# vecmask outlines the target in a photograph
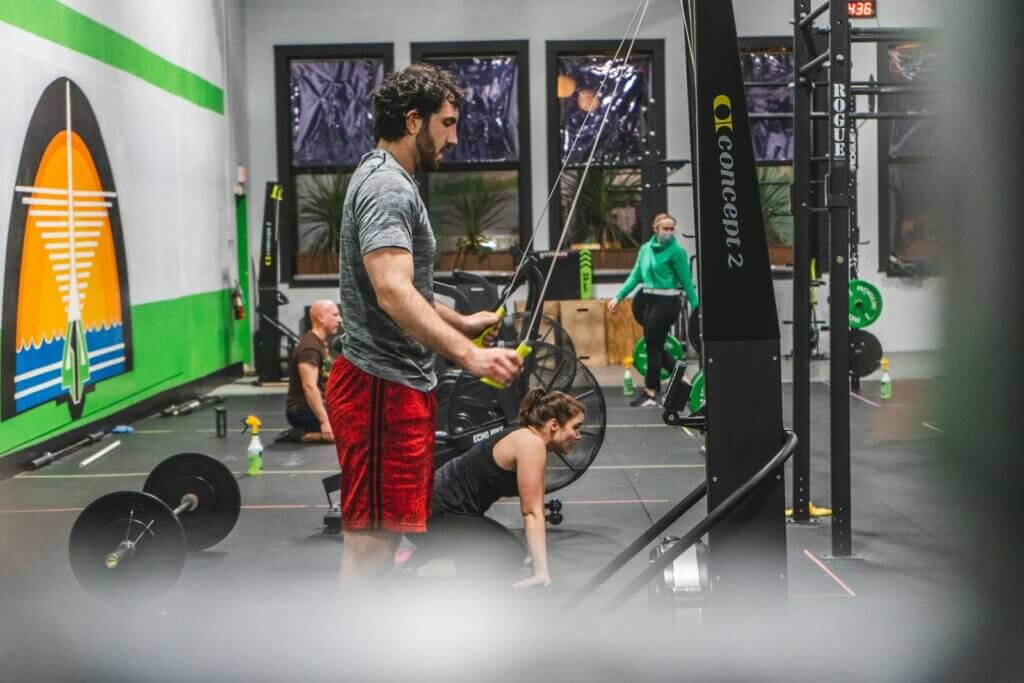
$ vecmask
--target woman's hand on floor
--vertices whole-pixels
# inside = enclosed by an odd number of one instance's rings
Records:
[[[547,587],[551,584],[551,578],[547,575],[535,575],[529,578],[524,579],[513,584],[513,587],[518,589],[523,588],[528,588],[536,586]]]

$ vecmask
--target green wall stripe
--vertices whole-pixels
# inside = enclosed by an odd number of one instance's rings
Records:
[[[172,63],[133,40],[90,18],[54,0],[0,0],[0,20],[138,77],[166,91],[219,114],[224,114],[224,99],[223,90],[200,76]]]
[[[0,457],[111,415],[159,393],[201,378],[241,361],[249,342],[247,321],[234,321],[228,288],[167,301],[132,306],[132,326],[134,370],[101,382],[86,397],[82,418],[72,424],[66,405],[53,402],[39,406],[11,419],[0,422]]]
[[[250,303],[249,263],[248,240],[247,196],[243,194],[236,197],[236,234],[239,280],[246,312],[243,329],[247,339],[251,336],[251,328],[250,317],[254,310]],[[245,363],[252,365],[251,344],[246,343],[243,349],[243,359]]]

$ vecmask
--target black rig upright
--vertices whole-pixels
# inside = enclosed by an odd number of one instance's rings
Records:
[[[707,447],[708,506],[713,510],[776,455],[784,439],[781,391],[780,332],[759,194],[751,132],[737,48],[738,43],[732,2],[702,2],[690,5],[691,47],[687,57],[695,61],[693,75],[694,182],[696,186],[702,322],[708,414]],[[784,482],[781,468],[709,532],[713,608],[730,614],[783,607],[787,597],[787,565]]]
[[[258,314],[259,324],[255,341],[255,361],[259,382],[278,381],[282,380],[280,351],[281,339],[280,331],[266,321],[278,321],[278,232],[280,207],[283,196],[282,186],[274,182],[267,182],[266,187],[264,214],[261,233],[261,248],[258,279]]]
[[[793,515],[795,522],[808,522],[810,518],[810,344],[810,278],[812,207],[809,200],[811,189],[810,181],[812,132],[814,121],[811,117],[813,94],[808,78],[794,72],[794,122],[809,122],[809,125],[794,125],[794,154],[792,200],[794,255],[793,290],[793,429],[799,440],[793,457],[792,478]],[[799,66],[810,60],[813,42],[808,25],[794,22],[794,65]],[[810,13],[810,0],[794,0],[795,17],[803,17]]]
[[[851,507],[849,325],[849,288],[850,194],[850,150],[854,103],[850,85],[851,75],[850,25],[847,0],[829,0],[828,103],[830,138],[827,184],[827,205],[829,209],[830,241],[830,268],[829,287],[830,309],[830,437],[832,497],[832,544],[834,557],[852,556]]]

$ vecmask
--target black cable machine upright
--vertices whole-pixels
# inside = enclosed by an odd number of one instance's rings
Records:
[[[280,206],[283,195],[282,186],[275,182],[267,182],[265,193],[264,215],[261,233],[261,249],[257,284],[259,295],[257,309],[259,325],[256,333],[255,346],[255,362],[259,382],[278,381],[282,380],[281,363],[281,340],[283,332],[278,321],[278,310],[280,295],[278,288],[278,233]]]
[[[645,570],[626,584],[606,606],[615,610],[640,589],[658,580],[673,562],[707,535],[708,586],[702,578],[700,590],[709,596],[713,615],[736,619],[776,615],[788,598],[788,585],[783,470],[798,438],[782,424],[780,333],[759,194],[753,145],[740,65],[735,20],[731,1],[689,0],[684,8],[693,173],[702,302],[700,306],[707,402],[703,414],[682,415],[679,411],[689,388],[678,365],[666,391],[664,421],[671,426],[686,425],[705,432],[707,450],[706,479],[577,590],[565,603],[565,610],[576,607],[702,499],[708,498],[708,515],[675,542],[660,546]],[[696,565],[705,563],[698,547]]]
[[[904,29],[850,27],[848,0],[826,0],[812,9],[810,0],[794,0],[794,158],[793,167],[794,261],[794,370],[793,426],[798,439],[793,468],[794,520],[805,523],[809,518],[810,368],[810,275],[812,227],[816,214],[827,215],[829,228],[830,436],[832,516],[832,557],[853,557],[851,510],[849,287],[851,267],[855,268],[859,230],[856,218],[856,145],[858,120],[926,117],[924,112],[856,112],[856,97],[921,91],[919,86],[898,86],[851,82],[852,43],[920,39],[926,32]],[[827,70],[827,102],[823,111],[814,109],[821,104],[815,96],[820,71]],[[814,124],[826,121],[827,143],[824,150],[815,145],[824,137]],[[827,35],[828,48],[820,51],[817,39]],[[815,27],[815,20],[827,14],[827,26]],[[823,178],[815,177],[811,169],[826,168]],[[816,184],[825,190],[815,194]]]

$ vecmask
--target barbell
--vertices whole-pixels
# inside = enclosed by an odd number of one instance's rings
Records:
[[[182,571],[187,550],[202,550],[217,544],[229,534],[236,524],[241,508],[240,488],[232,472],[216,459],[200,453],[181,453],[165,459],[150,473],[141,491],[119,491],[102,496],[82,510],[72,528],[69,541],[69,558],[73,573],[84,589],[98,599],[109,601],[145,600],[162,594],[173,586]]]

